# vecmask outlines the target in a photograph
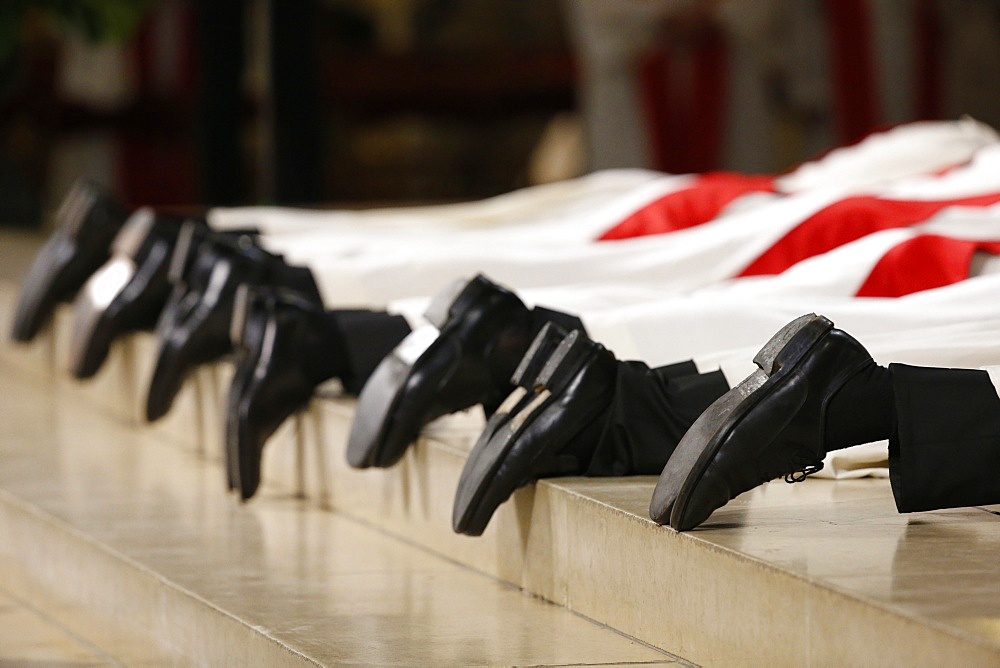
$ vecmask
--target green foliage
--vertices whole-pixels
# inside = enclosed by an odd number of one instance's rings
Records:
[[[14,53],[20,39],[23,22],[30,12],[50,18],[58,25],[78,32],[93,42],[123,42],[131,37],[141,20],[157,0],[1,0],[0,5],[0,64],[6,62]]]
[[[47,12],[69,28],[79,30],[89,39],[96,41],[122,42],[128,39],[134,32],[142,18],[153,4],[155,0],[21,0],[28,6],[33,5]]]

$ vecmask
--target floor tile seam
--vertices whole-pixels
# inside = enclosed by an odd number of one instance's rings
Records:
[[[885,601],[869,597],[853,591],[848,592],[822,583],[814,583],[809,585],[824,590],[831,595],[845,600],[852,605],[860,605],[875,609],[882,613],[908,623],[927,628],[960,641],[972,644],[1000,656],[1000,640],[994,641],[943,621],[928,617],[904,608],[897,608]],[[813,607],[809,606],[810,612]]]
[[[553,606],[587,622],[592,625],[613,633],[672,659],[676,663],[687,665],[694,665],[664,649],[656,646],[559,603],[499,576],[482,570],[448,555],[375,523],[364,517],[339,508],[331,508],[328,512],[336,513],[348,520],[372,530],[387,537],[419,550],[428,555],[442,560],[462,570],[497,584],[506,589]]]
[[[482,571],[398,533],[337,507],[323,508],[311,506],[308,511],[333,513],[348,521],[377,533],[390,540],[402,543],[420,550],[425,554],[504,587],[556,607],[568,613],[655,651],[676,662],[680,659],[663,649],[656,647],[559,604],[494,575]],[[38,508],[43,516],[58,523],[74,533],[75,537],[100,548],[154,578],[220,613],[231,617],[239,623],[256,628],[232,614],[207,601],[200,596],[143,564],[79,530],[66,520]],[[23,501],[9,490],[0,489],[0,498],[5,494],[17,501]],[[160,434],[146,432],[138,434],[139,438],[160,438]],[[102,418],[122,423],[116,416],[102,414]],[[77,390],[74,384],[63,385],[72,392]],[[31,377],[36,375],[26,370],[21,370],[24,376]],[[216,465],[208,460],[203,460],[204,465]],[[122,428],[128,428],[132,425],[121,423]],[[33,504],[28,504],[29,509],[37,509]],[[183,456],[195,456],[184,451]],[[267,636],[282,645],[280,640]]]
[[[689,666],[697,668],[697,664],[690,663],[682,660],[676,661],[651,661],[615,662],[589,663],[543,664],[535,664],[540,668],[564,668],[596,666],[638,666],[661,665],[672,665]],[[521,668],[531,668],[530,664]]]
[[[302,660],[320,666],[319,662],[270,634],[264,632],[259,624],[254,624],[208,600],[199,594],[180,584],[115,548],[91,536],[65,519],[57,516],[0,486],[0,504],[5,504],[30,517],[34,520],[46,526],[52,531],[63,532],[73,540],[82,544],[111,560],[115,561],[133,570],[141,576],[155,582],[170,591],[199,605],[252,632]],[[183,648],[173,648],[175,652]]]
[[[87,382],[64,377],[57,374],[51,377],[47,374],[37,372],[8,358],[3,352],[3,344],[0,342],[0,369],[5,373],[13,373],[26,382],[46,386],[57,392],[71,392],[89,407],[93,407],[100,417],[112,422],[119,428],[126,428],[134,431],[136,438],[143,439],[155,439],[186,451],[193,448],[201,449],[199,444],[193,440],[185,438],[153,423],[147,423],[123,417],[123,415],[89,393],[83,383]],[[199,459],[213,464],[214,460],[206,456]]]
[[[0,590],[15,601],[19,606],[28,610],[42,619],[48,624],[56,628],[63,634],[86,648],[100,658],[118,666],[125,665],[122,661],[112,655],[89,639],[80,635],[31,602],[24,599],[4,585],[0,578]]]

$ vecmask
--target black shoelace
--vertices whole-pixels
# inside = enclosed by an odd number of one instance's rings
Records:
[[[791,484],[804,481],[807,477],[823,469],[825,464],[820,460],[816,460],[812,455],[806,454],[800,451],[792,454],[792,464],[797,467],[795,471],[784,476],[785,482]]]

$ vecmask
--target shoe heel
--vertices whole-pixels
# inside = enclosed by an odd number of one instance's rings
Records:
[[[769,376],[775,372],[783,364],[777,364],[780,358],[785,362],[789,354],[797,357],[816,341],[823,334],[833,328],[833,323],[828,318],[811,313],[799,317],[782,327],[759,351],[753,359],[754,363]],[[808,329],[811,333],[799,338],[795,346],[789,346],[799,333]]]
[[[461,278],[452,282],[447,286],[435,294],[424,313],[424,318],[440,330],[448,318],[452,306],[466,287],[470,284],[469,279]]]
[[[545,388],[554,393],[562,391],[563,387],[574,378],[582,363],[599,348],[599,344],[594,343],[578,330],[574,330],[563,338],[536,378],[536,386]]]
[[[232,316],[230,323],[229,335],[234,348],[241,348],[243,345],[243,336],[251,301],[253,298],[251,285],[245,284],[240,284],[237,288],[234,297]]]
[[[186,221],[181,227],[175,248],[171,258],[167,273],[168,281],[174,285],[181,284],[194,258],[196,245],[204,235],[198,234],[203,228],[190,221]]]
[[[114,235],[124,223],[128,214],[117,205],[103,189],[84,179],[80,179],[74,184],[61,203],[54,217],[57,230],[71,239],[76,239],[82,234],[90,238],[96,235],[108,237]]]
[[[504,296],[512,300],[521,301],[512,292],[494,283],[481,274],[471,279],[460,279],[453,282],[434,296],[423,316],[440,331],[451,320],[460,318],[471,308],[482,302],[484,298],[495,295],[494,299]]]
[[[535,386],[537,377],[556,350],[559,344],[568,334],[566,330],[553,323],[545,323],[532,341],[511,378],[511,383],[526,389],[531,389]]]
[[[57,227],[70,237],[74,238],[84,224],[94,207],[98,205],[98,194],[88,182],[78,181],[72,188],[63,201],[55,215]]]
[[[511,412],[529,392],[538,387],[537,377],[548,362],[560,343],[567,335],[566,330],[552,323],[546,323],[533,340],[512,376],[511,383],[516,387],[504,400],[496,410],[491,418],[498,416],[504,416]]]

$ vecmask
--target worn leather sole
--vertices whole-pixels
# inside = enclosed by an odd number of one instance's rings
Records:
[[[518,413],[534,400],[538,376],[569,332],[554,323],[546,323],[536,336],[514,373],[511,380],[515,388],[488,419],[474,446],[470,452],[474,454],[481,443],[483,448],[490,439],[508,420],[512,416]]]
[[[387,467],[397,462],[418,435],[426,405],[432,402],[434,393],[459,364],[461,354],[456,345],[440,337],[436,329],[430,326],[417,329],[410,333],[399,346],[382,361],[365,384],[360,394],[348,441],[347,461],[354,468]]]
[[[694,423],[677,445],[660,476],[650,503],[650,517],[659,524],[668,524],[678,530],[690,530],[690,521],[685,520],[686,505],[695,486],[719,450],[747,414],[791,373],[817,341],[833,328],[833,323],[825,317],[808,314],[791,321],[775,334],[753,359],[759,368],[710,405]]]
[[[453,284],[436,296],[425,315],[436,327],[420,328],[412,332],[379,364],[360,392],[348,442],[347,460],[354,468],[387,467],[398,462],[426,424],[438,417],[483,403],[490,411],[511,388],[506,382],[511,370],[503,371],[503,387],[499,387],[489,359],[493,345],[512,344],[513,340],[505,334],[518,318],[530,319],[527,308],[513,293],[494,284],[481,275],[461,286]],[[530,345],[525,334],[521,351]]]
[[[522,376],[516,379],[519,388],[507,399],[513,404],[505,420],[491,433],[484,433],[471,452],[459,480],[453,509],[452,528],[458,533],[475,536],[482,534],[496,510],[515,490],[539,477],[539,472],[560,470],[559,451],[595,419],[602,406],[601,395],[576,394],[576,390],[585,380],[582,372],[601,350],[577,330],[563,337],[550,355],[548,342],[542,339],[542,330],[522,363]],[[540,368],[532,381],[528,374]]]

